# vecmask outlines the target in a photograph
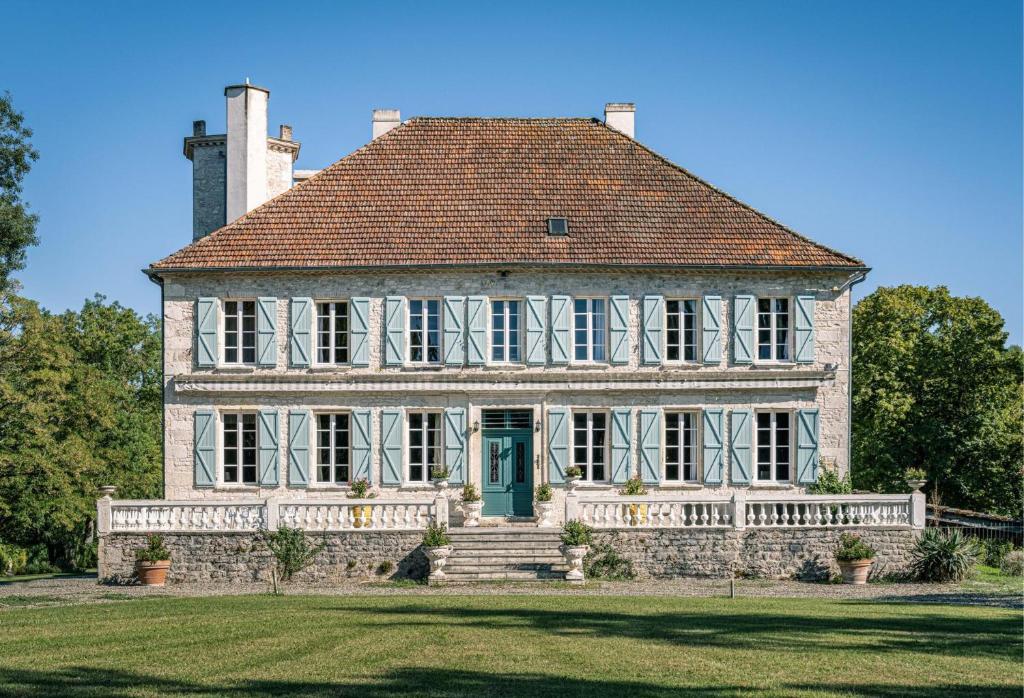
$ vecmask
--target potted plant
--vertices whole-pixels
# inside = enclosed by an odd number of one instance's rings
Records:
[[[135,569],[136,576],[142,585],[151,586],[164,586],[170,565],[170,553],[163,544],[163,538],[158,535],[149,535],[147,547],[137,551]]]
[[[450,474],[447,466],[441,465],[436,465],[431,468],[430,475],[435,487],[439,490],[446,490],[449,484],[448,479]]]
[[[875,549],[866,543],[857,535],[843,532],[840,537],[840,541],[835,554],[836,559],[840,567],[844,583],[851,584],[866,584],[872,561],[876,553]]]
[[[350,490],[347,494],[347,498],[363,500],[375,498],[376,494],[370,490],[370,484],[367,478],[361,478],[351,483]],[[352,507],[353,515],[353,519],[352,524],[354,528],[369,527],[371,523],[372,513],[372,505],[355,505]]]
[[[648,505],[644,503],[630,503],[625,505],[626,511],[626,520],[629,525],[638,526],[647,522]],[[621,495],[626,496],[640,497],[647,494],[647,490],[642,480],[639,476],[634,476],[627,481],[624,487],[620,492]]]
[[[571,520],[564,523],[561,535],[561,551],[570,569],[566,572],[565,579],[573,583],[580,583],[584,582],[583,562],[592,541],[592,529],[580,520]]]
[[[468,483],[464,485],[462,492],[461,508],[465,518],[464,525],[467,527],[478,527],[480,524],[480,520],[483,503],[482,503],[480,494],[475,485]]]
[[[565,478],[567,489],[571,492],[575,490],[582,476],[582,470],[576,466],[571,466],[565,469]]]
[[[422,543],[425,549],[430,565],[430,571],[428,577],[428,584],[441,584],[447,579],[443,569],[452,551],[451,541],[448,535],[446,524],[430,522],[427,526]]]
[[[915,492],[919,492],[926,483],[927,474],[925,470],[918,468],[910,468],[905,471],[904,476],[907,483],[912,489]]]
[[[535,489],[535,508],[537,515],[537,523],[538,527],[552,527],[551,515],[554,507],[553,499],[553,491],[550,483],[543,483]]]

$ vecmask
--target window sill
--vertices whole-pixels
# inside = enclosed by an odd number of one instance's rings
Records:
[[[670,490],[695,491],[704,489],[704,485],[694,482],[663,482],[656,486],[660,490]]]
[[[797,489],[792,483],[776,483],[764,482],[762,483],[753,483],[747,486],[749,490],[793,490]]]
[[[521,363],[489,363],[483,366],[484,370],[493,371],[520,371],[525,370],[529,367]]]
[[[684,370],[696,370],[706,367],[704,366],[713,367],[718,366],[718,363],[712,363],[706,364],[695,361],[667,361],[662,364],[654,367],[663,370],[669,370],[673,371]]]
[[[222,365],[214,369],[216,373],[223,374],[250,374],[255,372],[257,366],[244,365],[246,366]]]
[[[263,490],[272,491],[279,488],[273,487],[263,487],[259,485],[245,485],[223,484],[224,483],[213,486],[212,491],[217,492],[259,492]]]
[[[599,492],[605,492],[615,490],[615,485],[600,483],[587,483],[579,482],[576,487],[576,491]]]
[[[755,360],[750,366],[754,369],[762,368],[767,369],[790,368],[795,368],[804,365],[810,366],[812,364],[798,364],[793,361],[759,361]]]
[[[440,372],[445,368],[445,364],[413,364],[409,365],[400,366],[400,370],[404,372]]]
[[[580,363],[570,362],[569,368],[574,370],[603,371],[610,368],[610,364],[604,363],[593,363],[595,362]]]
[[[398,492],[413,492],[434,491],[438,490],[433,484],[427,483],[405,483],[397,486],[391,485],[382,485],[382,487],[389,488],[396,488]]]
[[[307,373],[313,374],[336,373],[347,372],[353,369],[350,365],[337,364],[339,365],[329,365],[325,364],[323,365],[315,365],[307,369]]]

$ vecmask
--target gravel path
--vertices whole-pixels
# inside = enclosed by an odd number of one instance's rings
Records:
[[[463,595],[543,595],[720,597],[730,595],[729,582],[725,580],[691,579],[625,582],[591,582],[582,587],[571,586],[563,582],[479,584],[430,587],[421,584],[353,581],[325,586],[288,586],[285,592],[291,595],[456,596]],[[742,597],[815,598],[907,603],[942,603],[991,606],[1024,609],[1023,595],[981,590],[956,584],[917,584],[879,583],[862,586],[810,583],[782,580],[737,580],[736,595]],[[261,594],[269,592],[267,584],[238,585],[175,585],[164,587],[118,586],[99,585],[94,576],[56,578],[0,584],[0,610],[15,607],[86,603],[116,602],[139,597],[183,597]]]

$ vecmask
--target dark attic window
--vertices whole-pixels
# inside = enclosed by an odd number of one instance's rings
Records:
[[[568,226],[567,219],[563,217],[553,217],[547,219],[548,230],[548,234],[554,236],[567,236],[568,232]]]

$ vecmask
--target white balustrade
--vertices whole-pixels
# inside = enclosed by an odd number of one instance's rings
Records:
[[[615,496],[581,495],[576,500],[576,516],[585,523],[595,528],[639,527],[644,528],[719,528],[732,526],[733,508],[731,498],[721,497],[716,499],[688,498],[683,495]]]
[[[911,527],[912,521],[911,495],[775,495],[759,494],[748,496],[746,500],[746,526],[757,528],[835,527]]]
[[[434,500],[419,500],[345,499],[333,500],[279,501],[279,525],[313,531],[368,530],[424,530],[433,517]]]
[[[110,532],[192,532],[215,531],[255,531],[266,525],[266,509],[263,501],[225,501],[221,502],[138,500],[124,500],[110,502]]]

